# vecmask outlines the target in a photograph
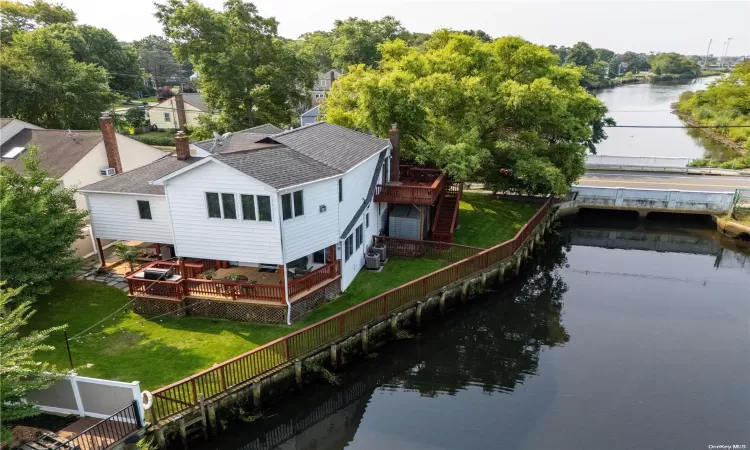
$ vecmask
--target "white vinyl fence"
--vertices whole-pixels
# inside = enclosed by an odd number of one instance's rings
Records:
[[[61,380],[46,390],[33,392],[27,396],[27,400],[35,402],[43,411],[78,415],[82,417],[106,418],[118,412],[135,400],[138,404],[139,412],[143,418],[143,410],[140,385],[137,381],[130,383],[79,376],[73,373],[69,378]]]

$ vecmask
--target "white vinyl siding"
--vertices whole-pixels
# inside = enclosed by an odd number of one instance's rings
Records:
[[[335,244],[339,243],[340,230],[338,226],[338,206],[337,179],[331,179],[305,185],[301,199],[303,206],[304,214],[282,222],[285,253],[285,259],[289,262]],[[297,187],[287,191],[282,191],[281,196],[302,190]],[[290,203],[294,205],[294,195],[290,195]],[[297,209],[292,210],[296,213]]]
[[[87,193],[88,205],[90,209],[90,218],[94,233],[96,238],[127,240],[169,244],[173,241],[168,208],[166,198],[159,196],[144,196],[132,195]],[[148,201],[152,219],[148,220],[141,219],[138,205],[138,201]]]
[[[379,155],[376,154],[343,176],[341,183],[343,197],[339,205],[339,225],[342,232],[345,228],[352,220],[355,214],[362,205],[363,201],[367,197],[372,180],[374,172],[377,166]]]
[[[256,263],[281,264],[281,253],[277,196],[276,191],[271,187],[233,169],[214,162],[209,162],[168,180],[165,186],[173,216],[176,252],[178,256]],[[206,198],[206,193],[230,194],[234,195],[237,220],[219,220],[208,217]],[[262,221],[264,214],[259,210],[259,221],[242,220],[239,199],[242,194],[255,196],[256,202],[260,204],[260,196],[270,197],[271,221]]]

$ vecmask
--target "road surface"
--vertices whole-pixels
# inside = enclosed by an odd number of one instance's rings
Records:
[[[689,191],[729,192],[739,188],[750,189],[750,176],[729,176],[695,175],[660,173],[601,171],[593,171],[586,173],[576,184],[581,186],[644,189],[660,189],[667,190],[671,189]]]

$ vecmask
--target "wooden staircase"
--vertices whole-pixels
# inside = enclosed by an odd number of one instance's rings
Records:
[[[459,205],[463,189],[463,184],[459,182],[448,182],[440,197],[432,228],[432,241],[452,243],[453,239],[453,234],[458,222],[458,217]]]

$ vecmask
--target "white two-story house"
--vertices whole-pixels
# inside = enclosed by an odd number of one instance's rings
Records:
[[[223,139],[189,144],[184,136],[177,136],[177,151],[151,164],[85,187],[80,190],[87,198],[95,238],[134,240],[159,244],[164,248],[162,267],[172,266],[175,273],[170,285],[158,290],[140,274],[130,274],[131,295],[153,300],[151,307],[141,306],[143,312],[186,309],[191,313],[247,320],[278,321],[278,312],[259,311],[260,307],[285,308],[287,319],[300,316],[325,300],[315,295],[316,288],[332,281],[336,286],[327,290],[325,301],[348,287],[364,264],[365,253],[381,229],[386,205],[374,202],[375,187],[386,180],[392,147],[390,141],[324,122],[276,134],[264,134],[268,127],[237,132]],[[222,302],[233,305],[255,305],[235,314],[228,313]],[[190,302],[203,301],[210,297],[213,306],[190,306]],[[309,304],[294,310],[291,303],[304,301]],[[197,310],[225,308],[222,313]]]

